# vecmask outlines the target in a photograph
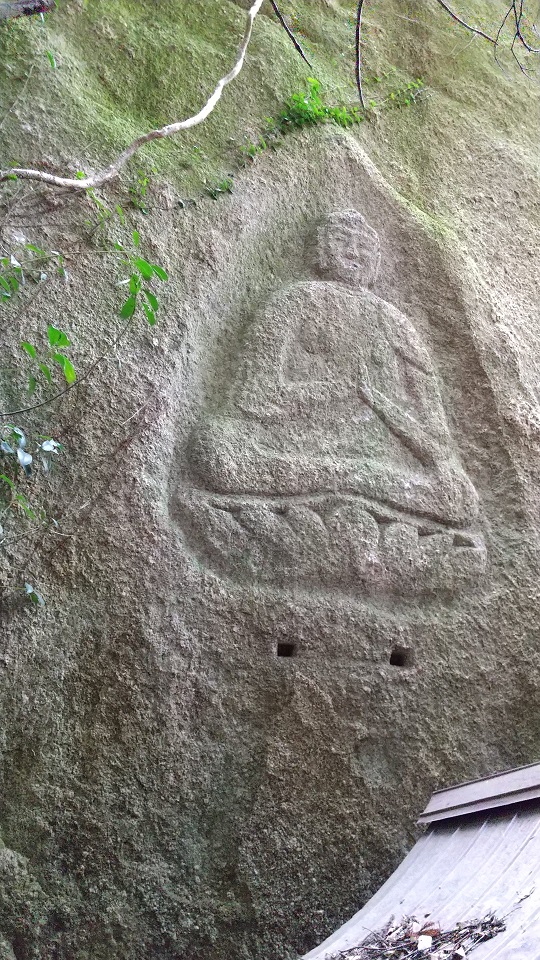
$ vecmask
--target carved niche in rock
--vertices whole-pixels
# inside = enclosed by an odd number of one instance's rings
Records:
[[[413,593],[455,589],[477,579],[484,571],[487,551],[477,530],[478,496],[454,452],[434,366],[412,323],[397,309],[371,292],[380,266],[379,237],[358,212],[351,210],[332,214],[318,228],[311,253],[318,280],[296,283],[275,293],[249,328],[237,379],[221,411],[201,417],[188,442],[186,475],[175,505],[192,551],[220,574],[240,580],[290,587],[294,585],[355,591]]]

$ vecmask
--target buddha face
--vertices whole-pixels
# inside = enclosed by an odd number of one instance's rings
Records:
[[[349,210],[330,215],[319,227],[316,234],[315,251],[315,265],[317,273],[324,278],[341,282],[353,287],[366,288],[372,287],[376,279],[380,261],[380,247],[378,235],[357,211]]]

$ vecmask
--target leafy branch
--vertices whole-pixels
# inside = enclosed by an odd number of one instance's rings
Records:
[[[36,364],[35,370],[37,375],[41,375],[49,385],[52,384],[53,376],[50,364],[55,363],[60,367],[68,385],[74,384],[76,380],[76,374],[75,369],[70,359],[61,350],[72,345],[66,333],[50,324],[47,331],[48,339],[48,349],[44,356],[35,345],[27,341],[22,341],[21,348]],[[30,374],[28,384],[28,391],[31,396],[34,392],[38,382],[36,374]]]
[[[133,229],[131,236],[133,250],[128,250],[123,242],[118,239],[108,252],[115,253],[123,267],[127,267],[128,276],[118,285],[128,287],[129,293],[119,310],[119,316],[126,322],[113,342],[78,376],[72,362],[64,351],[71,343],[66,333],[51,324],[47,330],[48,345],[45,353],[29,340],[21,341],[21,348],[34,364],[33,371],[28,378],[28,391],[32,396],[40,380],[51,386],[53,382],[53,363],[60,368],[67,385],[52,396],[15,410],[0,412],[0,419],[7,419],[34,411],[54,403],[87,380],[123,339],[132,323],[136,311],[140,308],[150,326],[155,326],[160,305],[158,294],[151,288],[155,277],[161,283],[168,281],[168,274],[163,267],[144,258],[140,251],[140,233]],[[10,300],[19,290],[26,276],[19,260],[12,256],[3,258],[0,264],[4,263],[7,271],[14,271],[13,275],[0,275],[0,299]],[[50,254],[28,243],[26,247],[39,254],[40,260],[48,258]],[[60,269],[65,276],[64,258],[56,252]],[[100,215],[105,210],[112,216],[107,207],[99,200]],[[117,207],[117,213],[123,225],[125,221],[122,209]]]

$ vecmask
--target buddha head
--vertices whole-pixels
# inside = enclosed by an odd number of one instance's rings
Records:
[[[380,245],[378,235],[368,224],[361,214],[352,209],[331,213],[321,222],[316,230],[313,254],[315,270],[323,279],[338,281],[355,288],[371,288],[376,280],[380,262]]]

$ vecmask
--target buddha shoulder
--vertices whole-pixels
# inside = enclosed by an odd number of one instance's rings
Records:
[[[359,312],[377,312],[385,306],[384,301],[368,290],[357,291],[349,289],[345,285],[323,280],[306,280],[297,282],[280,289],[269,299],[264,308],[264,315],[271,313],[275,316],[279,314],[284,318],[290,315],[297,316],[300,308],[303,313],[310,309],[317,312],[326,312],[331,309],[334,313],[342,309],[349,314]]]

